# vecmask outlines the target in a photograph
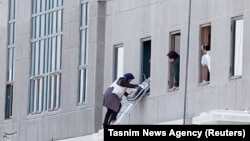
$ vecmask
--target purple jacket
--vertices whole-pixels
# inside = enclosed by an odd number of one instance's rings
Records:
[[[104,93],[103,104],[103,106],[113,110],[114,111],[119,112],[120,107],[121,103],[122,98],[121,100],[116,94],[112,93],[113,89],[113,87],[108,87]],[[117,82],[117,84],[123,87],[130,88],[135,88],[139,85],[135,84],[130,84],[128,80],[123,77],[120,77]],[[124,95],[127,96],[128,94],[126,91]]]

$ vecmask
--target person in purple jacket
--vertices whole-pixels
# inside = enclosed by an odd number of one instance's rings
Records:
[[[127,88],[134,88],[138,87],[138,84],[130,84],[130,82],[134,79],[134,75],[131,73],[127,73],[123,75],[125,76],[120,77],[116,80],[108,87],[104,93],[103,104],[103,106],[107,108],[107,110],[104,118],[103,125],[108,125],[116,120],[116,117],[121,108],[122,105],[121,102],[123,96],[127,96],[129,95],[126,91]]]

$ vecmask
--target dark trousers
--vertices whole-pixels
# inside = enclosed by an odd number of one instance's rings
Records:
[[[103,125],[110,125],[111,121],[115,121],[118,113],[120,111],[121,105],[120,106],[118,112],[113,111],[112,109],[107,108],[107,112],[106,112],[104,120]]]
[[[210,81],[210,72],[208,72],[207,77],[207,81]]]

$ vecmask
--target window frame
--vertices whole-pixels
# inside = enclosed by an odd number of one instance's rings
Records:
[[[124,45],[125,44],[122,43],[114,45],[114,54],[113,61],[114,67],[113,65],[114,70],[112,71],[114,71],[113,75],[114,73],[113,77],[113,81],[117,79],[117,78],[122,76],[124,73]]]
[[[203,54],[201,48],[202,44],[203,44],[207,43],[206,44],[210,45],[210,52],[211,50],[211,35],[212,27],[211,23],[206,23],[208,24],[202,24],[200,27],[200,43],[198,48],[199,54],[199,61],[198,59],[199,65],[199,85],[206,85],[210,83],[210,79],[211,79],[210,73],[207,66],[202,66],[201,63],[201,59]]]
[[[173,50],[177,52],[180,56],[181,40],[181,30],[174,30],[176,31],[171,31],[169,34],[169,49],[168,49],[169,51]],[[174,85],[174,76],[172,75],[173,71],[172,73],[172,67],[170,63],[168,63],[168,91],[172,91],[171,89]],[[178,40],[178,39],[175,38],[177,37],[179,38],[179,42],[178,43],[180,44],[176,44]],[[181,62],[180,63],[181,65]]]
[[[229,78],[230,80],[235,79],[242,78],[243,72],[242,73],[243,69],[243,51],[244,47],[243,43],[244,39],[244,20],[243,16],[236,16],[238,17],[233,17],[231,20],[231,43],[230,47],[231,45],[230,52],[230,61]],[[242,34],[241,43],[242,43],[241,46],[241,56],[240,60],[241,66],[240,65],[241,69],[241,74],[237,75],[235,73],[235,68],[236,66],[235,61],[236,57],[235,59],[236,46],[235,43],[236,37],[234,36],[236,36],[235,32],[236,28],[236,22],[240,20],[242,20],[242,31],[241,36]]]
[[[8,33],[7,37],[8,41],[7,50],[7,59],[6,65],[7,63],[6,72],[7,73],[6,76],[7,76],[6,81],[5,100],[5,114],[4,118],[7,119],[8,119],[12,118],[13,104],[13,99],[14,91],[13,93],[14,85],[14,80],[15,62],[15,52],[16,44],[15,46],[16,30],[16,0],[9,0],[8,15]]]
[[[89,14],[90,8],[89,3],[90,5],[90,0],[81,0],[80,3],[80,26],[79,30],[80,34],[79,57],[78,76],[78,92],[77,101],[77,105],[81,105],[85,103],[86,103],[87,84],[88,72],[88,52],[89,44],[88,46],[89,32]]]
[[[140,68],[141,72],[141,76],[139,77],[141,81],[141,82],[145,80],[145,79],[150,77],[151,73],[151,56],[152,44],[152,40],[151,36],[143,38],[141,40],[141,66]],[[150,41],[150,45],[149,47],[145,44],[149,43]],[[146,72],[148,74],[145,74],[145,70]]]
[[[29,101],[28,114],[36,114],[41,113],[47,111],[57,111],[60,107],[61,80],[61,72],[62,42],[62,36],[63,12],[63,0],[48,1],[48,0],[43,1],[37,0],[32,0],[31,32],[31,48],[30,71],[30,78]]]

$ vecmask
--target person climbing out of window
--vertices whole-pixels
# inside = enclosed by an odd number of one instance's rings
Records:
[[[103,106],[107,108],[107,111],[104,118],[103,125],[103,126],[108,125],[109,125],[116,120],[117,115],[119,112],[122,106],[121,101],[123,96],[127,96],[126,97],[130,94],[126,92],[127,87],[128,88],[134,88],[138,87],[138,84],[131,84],[130,82],[134,79],[134,75],[131,73],[127,73],[123,75],[125,76],[120,77],[116,80],[108,87],[104,93],[103,104]]]
[[[168,56],[168,60],[171,65],[172,69],[172,73],[174,78],[173,86],[170,90],[170,91],[173,90],[178,90],[179,88],[179,79],[180,63],[180,55],[174,51],[170,51],[167,55]]]
[[[201,65],[208,68],[208,74],[207,72],[208,77],[207,75],[207,80],[202,80],[205,81],[209,81],[210,79],[210,46],[207,44],[202,44],[201,49],[203,54],[201,58]]]

